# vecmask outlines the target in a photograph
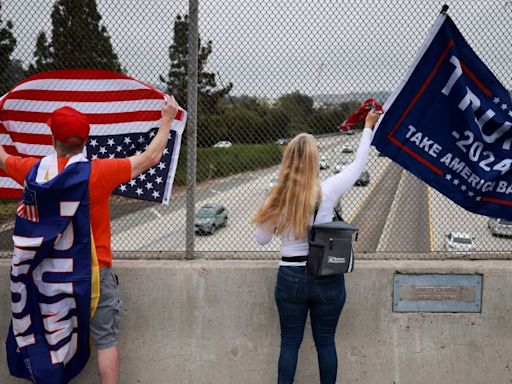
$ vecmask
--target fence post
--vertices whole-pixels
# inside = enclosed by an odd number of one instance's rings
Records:
[[[195,205],[196,181],[197,133],[197,110],[198,112],[197,99],[198,65],[198,0],[189,0],[188,31],[188,83],[187,104],[188,120],[187,129],[187,168],[186,229],[186,258],[190,260],[194,258],[194,227]]]

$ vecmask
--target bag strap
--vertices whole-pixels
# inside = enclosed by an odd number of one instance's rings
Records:
[[[344,221],[342,217],[336,208],[335,206],[334,208],[334,212],[336,217],[338,221]],[[315,206],[315,210],[314,214],[313,225],[314,225],[319,208],[320,203],[317,203]]]

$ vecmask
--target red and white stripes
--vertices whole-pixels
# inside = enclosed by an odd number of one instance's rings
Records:
[[[146,133],[152,128],[159,126],[163,101],[163,93],[156,89],[130,77],[113,72],[97,70],[62,70],[40,73],[29,77],[14,88],[0,100],[0,142],[9,154],[25,157],[42,157],[53,153],[51,132],[46,123],[50,115],[54,110],[63,106],[70,106],[87,115],[91,126],[90,136],[103,136],[127,133]],[[0,198],[10,198],[19,197],[22,187],[8,177],[5,173],[0,171]],[[185,114],[181,110],[175,120],[182,120]],[[175,124],[177,129],[183,130],[183,124]]]

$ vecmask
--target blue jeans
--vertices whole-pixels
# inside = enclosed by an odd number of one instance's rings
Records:
[[[310,311],[311,326],[318,357],[321,384],[330,384],[336,382],[337,370],[337,358],[335,342],[335,333],[339,317],[345,302],[346,297],[344,275],[325,277],[315,277],[308,273],[306,267],[296,267],[280,266],[275,291],[275,299],[279,313],[281,330],[281,347],[278,366],[278,384],[292,384],[294,380],[299,348],[302,341],[308,310]]]

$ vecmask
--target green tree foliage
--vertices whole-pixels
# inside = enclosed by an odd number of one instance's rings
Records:
[[[179,15],[175,18],[174,27],[174,36],[173,43],[169,48],[169,57],[171,62],[171,66],[167,78],[160,76],[160,80],[167,85],[167,92],[174,95],[180,105],[186,108],[187,102],[187,74],[188,52],[188,15],[183,16]],[[234,84],[230,83],[225,87],[218,87],[215,74],[205,70],[208,58],[212,52],[213,46],[212,41],[208,41],[204,46],[199,38],[198,53],[198,105],[200,113],[219,113],[218,105],[220,100],[229,94]]]
[[[52,41],[48,42],[45,33],[41,32],[38,37],[34,54],[35,62],[29,66],[29,74],[54,69],[67,69],[90,68],[110,70],[118,72],[122,71],[118,58],[113,49],[106,27],[101,24],[101,16],[97,8],[96,0],[57,0],[54,5],[51,17],[52,21]]]
[[[272,142],[280,138],[289,137],[288,129],[289,121],[288,117],[281,108],[260,101],[255,98],[245,97],[234,100],[233,104],[223,107],[221,113],[206,115],[200,113],[198,123],[198,145],[202,147],[211,145],[220,140],[227,140],[237,143],[251,143],[255,144]]]
[[[29,65],[28,69],[27,74],[28,75],[53,69],[52,62],[52,53],[50,44],[47,39],[45,32],[41,31],[38,36],[36,43],[36,47],[33,55],[35,59],[34,63]]]
[[[10,88],[22,81],[26,76],[26,72],[21,61],[21,60],[16,59],[12,59],[7,69],[6,74],[6,78],[10,80],[8,81],[12,84]]]
[[[290,120],[289,131],[292,134],[296,134],[302,132],[310,132],[310,130],[314,109],[314,101],[312,97],[302,94],[296,90],[295,92],[281,96],[276,103],[284,112]]]
[[[14,84],[12,79],[8,75],[9,68],[11,67],[11,55],[15,48],[16,44],[16,40],[12,32],[13,25],[10,20],[4,24],[1,17],[1,12],[0,14],[0,91],[0,95],[2,95],[8,91]],[[0,13],[1,11],[1,2],[0,4]]]

